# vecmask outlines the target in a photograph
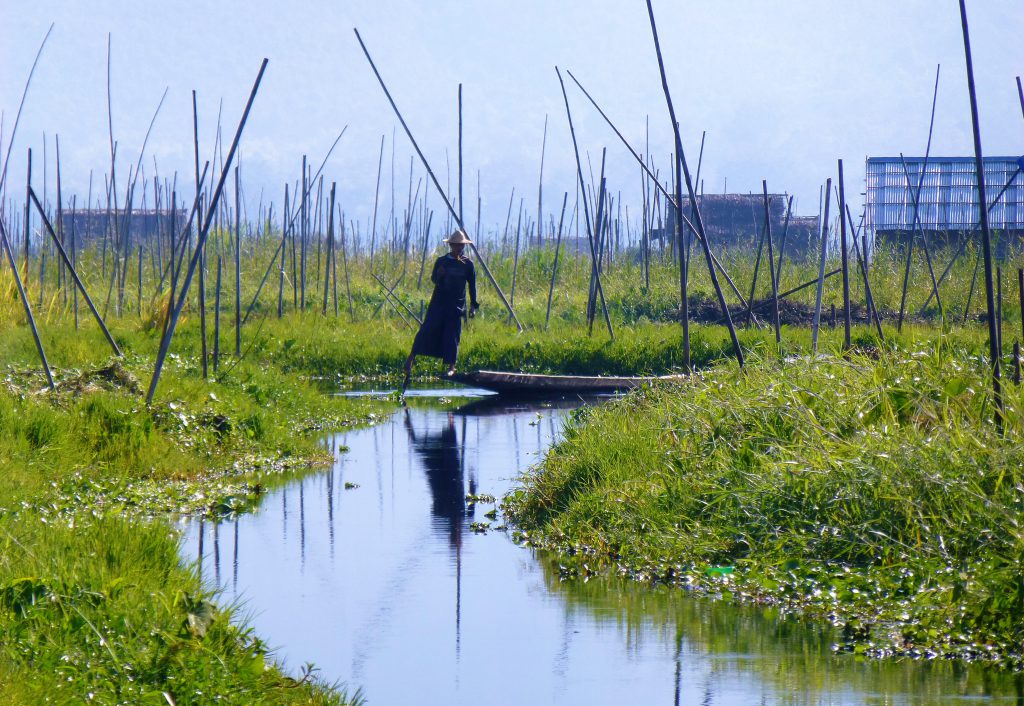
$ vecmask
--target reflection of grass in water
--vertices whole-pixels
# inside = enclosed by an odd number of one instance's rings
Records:
[[[947,704],[954,697],[974,698],[1022,695],[1022,677],[980,666],[940,660],[922,661],[862,661],[834,655],[832,645],[840,638],[839,631],[827,623],[772,606],[761,606],[716,600],[664,585],[646,585],[624,578],[596,575],[585,581],[563,579],[558,556],[539,551],[547,589],[565,599],[568,625],[579,615],[582,620],[617,625],[629,653],[664,645],[680,647],[690,689],[696,681],[694,661],[699,661],[713,695],[716,687],[724,684],[732,694],[743,690],[735,680],[747,676],[755,679],[746,692],[752,700],[763,690],[771,692],[771,703],[798,706],[827,703],[829,694],[859,694],[875,703],[898,703],[916,706]]]

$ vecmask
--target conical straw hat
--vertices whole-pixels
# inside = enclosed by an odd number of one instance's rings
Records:
[[[462,229],[456,229],[444,242],[451,244],[472,244],[472,241]]]

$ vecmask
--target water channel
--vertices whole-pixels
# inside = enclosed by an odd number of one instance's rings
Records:
[[[693,597],[678,589],[652,588],[611,579],[561,583],[556,561],[513,543],[489,502],[467,502],[466,495],[502,497],[520,472],[539,461],[580,399],[540,403],[512,402],[467,389],[465,403],[444,408],[417,403],[373,427],[340,433],[324,439],[338,459],[329,471],[307,475],[268,495],[256,512],[214,524],[195,521],[185,524],[182,551],[186,561],[200,560],[203,577],[222,590],[221,601],[239,603],[259,635],[276,648],[277,659],[292,673],[313,661],[324,678],[362,688],[369,704],[667,704],[797,706],[873,704],[1024,704],[1021,682],[1013,676],[945,662],[869,662],[831,653],[835,636],[829,626],[764,609]],[[418,395],[452,395],[451,389]]]

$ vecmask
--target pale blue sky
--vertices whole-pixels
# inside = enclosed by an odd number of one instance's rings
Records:
[[[481,170],[485,225],[502,224],[513,185],[534,213],[543,124],[550,115],[544,185],[547,212],[574,186],[574,161],[554,65],[572,69],[636,146],[643,147],[645,119],[649,114],[651,152],[666,166],[672,143],[644,1],[478,1],[216,2],[82,2],[43,0],[27,5],[0,0],[0,96],[6,142],[32,57],[50,22],[57,23],[33,83],[15,145],[8,188],[17,193],[24,183],[24,149],[33,146],[40,186],[43,133],[60,135],[66,190],[84,193],[91,167],[99,184],[109,161],[106,119],[106,47],[108,30],[113,36],[113,108],[121,180],[135,159],[150,118],[165,87],[170,89],[144,161],[151,177],[154,155],[164,176],[179,169],[179,182],[192,183],[191,89],[198,89],[203,151],[212,149],[218,101],[224,99],[224,132],[232,133],[262,57],[271,61],[241,146],[248,199],[281,200],[284,182],[296,179],[304,152],[316,166],[342,126],[350,126],[326,170],[349,213],[365,220],[371,209],[381,133],[388,134],[381,197],[390,206],[390,139],[395,120],[351,31],[357,26],[443,184],[447,146],[454,188],[457,84],[464,83],[466,199],[475,204],[475,170]],[[764,177],[772,190],[796,194],[799,214],[817,213],[819,184],[845,159],[849,193],[862,192],[864,157],[924,152],[936,63],[942,63],[933,155],[971,155],[970,121],[958,8],[954,0],[840,2],[824,0],[697,2],[655,0],[655,11],[688,158],[695,169],[701,131],[708,130],[703,173],[706,191],[757,191]],[[973,0],[968,3],[985,152],[990,155],[1024,153],[1024,126],[1013,77],[1024,72],[1024,4],[1018,0]],[[576,89],[569,88],[581,146],[597,163],[602,146],[609,147],[608,184],[638,209],[639,170]],[[398,203],[404,205],[411,149],[398,128]]]

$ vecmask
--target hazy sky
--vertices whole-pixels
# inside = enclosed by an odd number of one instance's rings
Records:
[[[56,24],[32,84],[11,160],[8,189],[17,195],[23,187],[25,148],[35,153],[35,184],[41,188],[43,134],[48,137],[50,199],[53,191],[53,136],[59,134],[65,190],[85,194],[91,168],[98,185],[109,166],[106,94],[107,34],[112,34],[112,97],[119,180],[125,179],[165,86],[170,89],[144,157],[147,176],[178,173],[183,193],[192,182],[191,89],[198,90],[201,151],[208,158],[214,141],[218,105],[223,98],[223,130],[230,139],[263,56],[271,60],[242,142],[243,178],[251,210],[261,195],[280,204],[284,183],[298,178],[303,153],[317,166],[339,130],[349,127],[324,173],[339,184],[339,196],[350,215],[365,220],[372,208],[381,135],[386,134],[382,203],[391,208],[391,131],[397,123],[351,31],[358,27],[396,100],[443,184],[447,181],[446,148],[454,191],[457,139],[457,85],[463,83],[467,213],[475,211],[476,173],[480,170],[485,226],[503,223],[513,185],[534,214],[545,114],[549,119],[544,180],[546,213],[575,185],[572,149],[555,66],[571,69],[638,149],[643,148],[649,115],[651,153],[664,169],[671,149],[670,127],[643,0],[520,0],[516,2],[375,0],[296,2],[161,2],[39,0],[29,5],[0,0],[0,107],[4,112],[4,151],[33,55],[51,22]],[[707,192],[760,190],[763,177],[771,190],[796,194],[799,214],[817,213],[819,184],[836,172],[836,158],[844,158],[849,194],[862,193],[864,158],[924,152],[936,64],[942,64],[932,155],[972,155],[970,120],[958,6],[955,0],[758,0],[709,2],[654,0],[666,65],[691,169],[695,169],[702,130],[708,131],[702,174]],[[1024,125],[1013,77],[1024,73],[1024,1],[972,0],[968,2],[985,154],[1024,154]],[[597,172],[602,147],[607,146],[609,187],[638,209],[639,169],[574,86],[569,87],[581,150],[589,151]],[[411,149],[399,126],[396,142],[397,203],[405,203]]]

